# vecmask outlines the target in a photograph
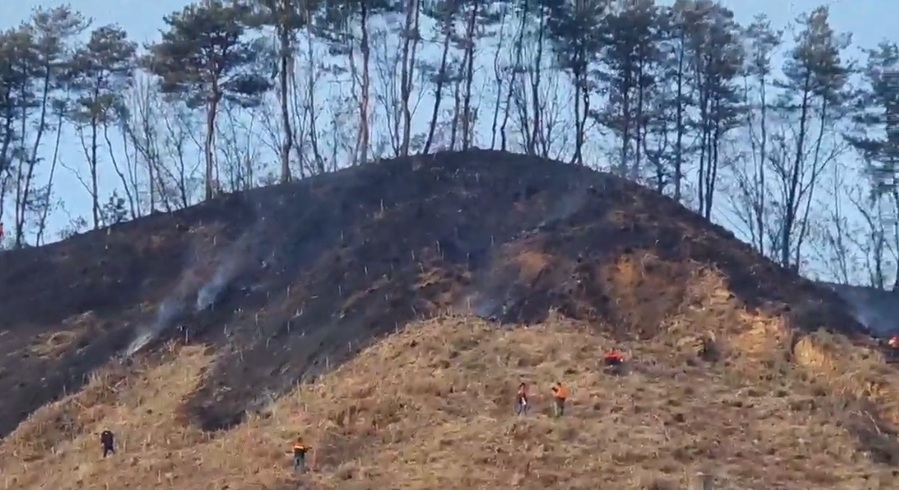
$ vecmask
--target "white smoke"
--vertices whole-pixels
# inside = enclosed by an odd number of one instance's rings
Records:
[[[249,250],[252,238],[258,235],[257,225],[253,230],[243,235],[233,244],[226,249],[221,255],[221,260],[211,279],[199,288],[195,305],[196,311],[200,312],[214,305],[222,293],[239,274],[242,268],[252,255]]]
[[[170,327],[172,322],[183,312],[183,302],[176,296],[170,296],[161,303],[157,311],[156,319],[152,324],[139,327],[136,332],[134,340],[130,343],[125,352],[127,358],[137,352],[156,338],[161,332]]]
[[[899,314],[899,302],[889,293],[872,288],[826,283],[818,283],[835,291],[847,304],[850,314],[874,336],[886,336],[895,334],[899,325],[896,319]]]
[[[152,324],[138,327],[135,333],[135,337],[125,351],[125,356],[131,356],[157,338],[165,330],[172,327],[179,316],[183,314],[187,307],[187,302],[193,291],[196,291],[195,311],[200,312],[214,305],[220,298],[223,291],[235,280],[246,265],[252,262],[254,244],[259,240],[264,223],[264,216],[255,222],[251,228],[228,247],[214,255],[206,264],[218,264],[210,280],[196,289],[196,273],[195,266],[191,265],[186,268],[174,293],[164,300],[159,306],[155,320]],[[256,203],[257,208],[261,208],[261,203]]]
[[[202,286],[198,292],[196,302],[196,311],[198,312],[210,307],[218,300],[222,292],[228,285],[235,275],[237,269],[236,264],[223,263],[215,272],[211,280]]]

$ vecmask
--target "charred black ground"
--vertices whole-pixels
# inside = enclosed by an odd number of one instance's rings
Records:
[[[156,325],[160,333],[148,347],[167,339],[211,344],[221,352],[221,361],[185,409],[190,418],[206,429],[227,428],[300,380],[309,379],[351,357],[361,346],[412,321],[449,309],[463,309],[504,323],[539,322],[552,307],[576,319],[603,319],[616,326],[615,335],[640,338],[653,337],[661,319],[681,302],[684,284],[697,263],[717,267],[728,277],[733,293],[749,307],[790,313],[798,329],[830,328],[854,335],[861,329],[837,296],[765,260],[725,230],[711,224],[671,200],[616,177],[580,167],[514,154],[479,150],[384,161],[290,184],[234,195],[171,214],[157,215],[44,247],[0,253],[0,393],[0,436],[9,433],[36,408],[78,388],[92,370],[119,356],[139,334]],[[665,274],[648,274],[625,283],[608,271],[623,260],[641,261],[650,254]],[[195,311],[198,291],[213,281],[224,286],[212,308]],[[157,309],[165,301],[178,313],[160,322]]]

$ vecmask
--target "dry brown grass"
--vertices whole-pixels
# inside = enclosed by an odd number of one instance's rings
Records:
[[[87,312],[65,321],[59,330],[43,333],[35,337],[32,342],[29,349],[31,353],[42,357],[59,358],[77,346],[89,333],[90,328],[96,324],[96,318],[92,312]]]
[[[863,395],[869,395],[874,412],[889,421],[897,402],[876,357],[839,338],[820,334],[799,339],[792,355],[793,335],[779,318],[760,317],[737,307],[719,276],[706,270],[689,283],[682,311],[666,319],[666,332],[651,341],[619,345],[634,360],[627,376],[615,377],[602,373],[598,356],[612,344],[589,327],[553,316],[542,326],[504,330],[467,317],[445,317],[417,324],[375,345],[314,384],[301,386],[234,430],[210,437],[187,425],[179,414],[182,400],[191,393],[214,358],[200,346],[175,349],[154,366],[109,369],[78,394],[39,410],[0,446],[0,489],[264,489],[297,488],[287,452],[292,439],[301,434],[316,447],[311,459],[314,471],[304,478],[312,488],[369,489],[614,488],[651,490],[697,488],[702,477],[714,480],[716,489],[897,489],[899,480],[887,466],[872,462],[872,450],[852,427],[861,423]],[[568,416],[559,420],[549,418],[548,388],[557,378],[568,382],[572,395]],[[512,415],[515,388],[521,379],[532,384],[534,411],[524,418]],[[99,457],[98,433],[107,426],[119,436],[119,454],[105,461]],[[714,364],[697,359],[695,347],[699,341],[713,342],[723,358]],[[887,438],[884,427],[875,423],[872,430]]]
[[[60,330],[56,332],[44,334],[37,337],[35,343],[33,343],[30,350],[35,354],[39,356],[46,357],[58,358],[70,349],[81,337],[81,333],[77,332]]]
[[[548,268],[552,266],[554,259],[551,255],[533,251],[524,251],[526,252],[516,254],[513,258],[513,263],[517,265],[519,270],[519,279],[525,283],[533,282],[536,278]]]

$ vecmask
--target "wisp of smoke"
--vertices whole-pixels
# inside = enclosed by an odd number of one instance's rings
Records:
[[[886,336],[894,333],[893,321],[890,321],[890,317],[884,315],[875,307],[869,305],[861,298],[856,297],[849,300],[852,310],[852,316],[871,333],[877,335]]]
[[[863,326],[867,329],[867,333],[876,336],[888,336],[897,333],[896,315],[899,314],[899,304],[890,293],[870,288],[824,283],[820,283],[836,292],[845,301],[849,313]]]
[[[248,261],[252,260],[253,255],[252,251],[254,240],[261,237],[262,220],[258,220],[250,230],[245,233],[222,253],[222,259],[209,282],[202,285],[198,292],[195,306],[198,313],[214,305],[225,289],[239,274]]]
[[[490,321],[504,321],[509,313],[515,297],[517,274],[506,271],[499,271],[475,281],[470,288],[470,294],[467,300],[470,312],[483,319]],[[542,228],[570,217],[584,208],[588,203],[589,196],[590,182],[578,180],[568,183],[568,190],[561,199],[557,200],[544,216],[538,228]],[[496,252],[492,249],[490,255]]]
[[[558,221],[564,220],[570,217],[582,209],[587,204],[589,193],[589,184],[582,181],[579,181],[569,184],[569,191],[565,193],[563,197],[554,203],[553,207],[547,212],[540,227],[549,225]]]
[[[162,331],[171,326],[171,324],[183,311],[184,306],[181,300],[176,296],[171,296],[162,302],[157,311],[157,315],[155,321],[151,324],[138,328],[134,339],[125,351],[125,356],[127,357],[132,355],[148,344],[158,336]]]
[[[220,254],[221,260],[210,281],[202,285],[197,292],[195,308],[199,312],[214,305],[228,285],[238,276],[244,265],[251,260],[253,247],[262,235],[265,217],[257,218],[249,230]],[[131,356],[158,337],[163,331],[171,327],[186,308],[185,300],[193,289],[193,282],[189,279],[190,275],[185,273],[175,292],[160,304],[155,321],[151,325],[139,327],[136,332],[135,337],[124,353],[126,357]],[[259,212],[263,209],[263,201],[251,197],[250,200]],[[186,272],[192,269],[195,264],[190,262],[185,268]],[[198,254],[188,254],[192,257]]]
[[[225,260],[216,270],[211,280],[202,286],[198,292],[196,303],[196,311],[198,312],[210,307],[218,300],[222,292],[228,285],[234,277],[238,268],[236,260]]]
[[[504,312],[502,305],[499,301],[488,297],[484,297],[476,295],[472,302],[472,313],[478,317],[486,320],[493,321],[501,318]]]

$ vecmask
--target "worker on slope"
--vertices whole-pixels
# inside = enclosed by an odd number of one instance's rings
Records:
[[[886,354],[887,362],[893,363],[899,360],[899,335],[893,335],[887,343],[888,348]]]
[[[528,391],[527,386],[523,381],[519,386],[516,399],[516,415],[527,414],[528,408]]]
[[[110,454],[115,454],[114,441],[114,434],[110,430],[106,429],[100,435],[100,440],[103,452],[103,457],[106,458]]]
[[[603,362],[606,370],[614,374],[620,374],[623,370],[625,359],[624,355],[618,349],[612,349],[603,354]]]
[[[564,410],[568,395],[568,390],[566,386],[564,386],[558,380],[552,388],[552,393],[554,401],[554,413],[556,417],[560,417],[564,415]]]
[[[304,444],[302,438],[298,438],[293,446],[294,470],[299,473],[305,473],[306,469],[306,454],[312,447]]]

